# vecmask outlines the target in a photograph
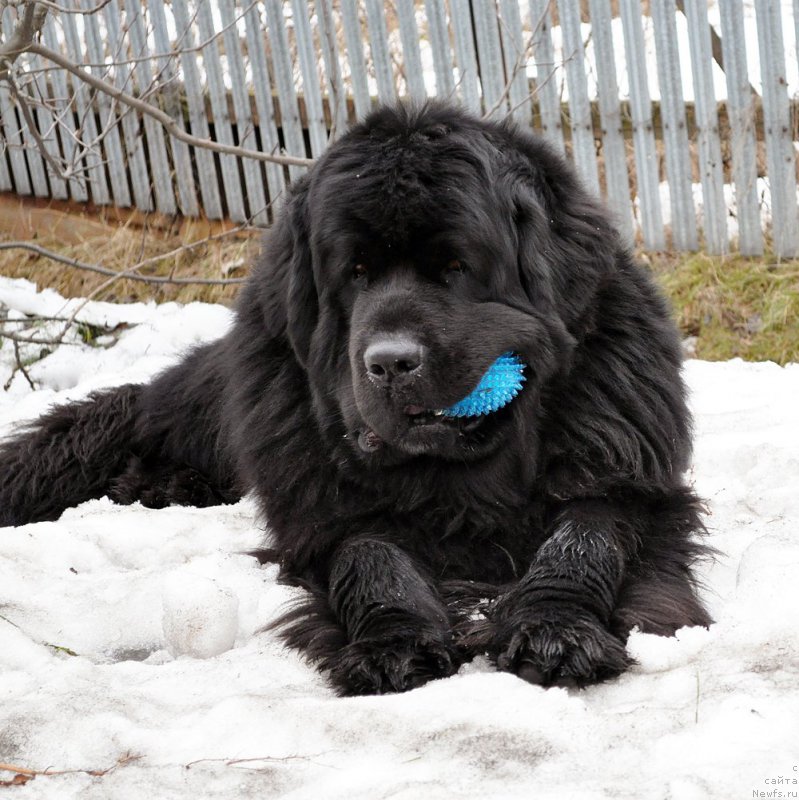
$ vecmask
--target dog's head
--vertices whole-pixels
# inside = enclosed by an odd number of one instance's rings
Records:
[[[378,111],[337,141],[295,189],[266,251],[263,303],[270,327],[283,326],[313,389],[317,413],[325,427],[341,423],[355,451],[374,463],[390,463],[421,455],[460,461],[478,459],[497,449],[531,411],[543,383],[566,363],[575,338],[586,325],[586,311],[618,244],[614,230],[559,156],[541,142],[509,127],[477,120],[447,106],[429,105],[414,111],[402,107]],[[510,405],[489,415],[454,420],[439,412],[470,393],[497,357],[508,350],[519,354],[525,363],[525,389]]]

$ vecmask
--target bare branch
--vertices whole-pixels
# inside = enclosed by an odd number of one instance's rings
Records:
[[[63,331],[56,336],[43,338],[34,335],[28,336],[8,331],[4,331],[0,334],[0,338],[11,340],[12,342],[26,344],[39,344],[49,346],[73,345],[78,345],[78,342],[68,342],[62,341],[66,331]]]
[[[39,776],[56,776],[70,774],[85,774],[95,777],[101,777],[106,775],[119,768],[135,761],[140,760],[143,756],[134,754],[129,752],[119,757],[113,765],[104,769],[77,769],[55,770],[48,768],[42,770],[29,768],[11,764],[4,763],[0,763],[0,771],[7,771],[32,777]]]
[[[48,10],[39,2],[30,2],[25,5],[23,13],[17,22],[10,36],[0,47],[0,81],[6,78],[12,65],[21,54],[28,51],[36,35],[42,30]]]
[[[48,0],[36,0],[37,3],[43,6],[47,9],[58,13],[71,14],[78,14],[82,16],[87,16],[95,14],[101,10],[111,2],[111,0],[102,0],[95,6],[89,9],[77,8],[73,8],[62,6]]]
[[[13,342],[16,364],[16,368],[12,373],[12,379],[17,371],[21,372],[32,390],[37,389],[23,362],[19,346],[19,342],[14,338]]]
[[[19,249],[27,250],[36,253],[41,256],[73,268],[96,273],[118,279],[126,279],[151,284],[194,285],[212,285],[216,286],[235,285],[243,283],[245,279],[241,278],[213,279],[152,276],[144,276],[137,274],[135,270],[139,269],[147,263],[162,260],[168,256],[160,256],[154,257],[127,270],[118,271],[97,265],[88,264],[47,249],[31,242],[17,241],[10,242],[0,242],[0,250]]]

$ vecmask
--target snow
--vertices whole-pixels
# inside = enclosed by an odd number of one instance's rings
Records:
[[[639,664],[616,681],[584,690],[542,689],[495,670],[481,658],[455,675],[403,695],[341,699],[334,696],[322,677],[264,628],[299,590],[277,584],[275,566],[262,567],[244,553],[264,539],[251,501],[210,509],[120,507],[103,498],[69,510],[57,521],[4,529],[0,537],[0,763],[53,772],[8,790],[17,798],[177,798],[396,799],[635,798],[748,798],[799,791],[799,609],[799,365],[689,362],[685,370],[696,418],[696,451],[690,477],[709,504],[710,541],[724,553],[701,571],[715,623],[710,629],[686,629],[670,640],[633,632],[627,647]],[[58,349],[28,369],[37,391],[18,372],[0,398],[0,435],[56,402],[83,396],[93,388],[151,377],[194,343],[225,333],[231,315],[223,308],[198,304],[116,306],[88,303],[78,317],[130,323],[107,350],[77,343]],[[13,309],[64,316],[66,302],[23,281],[0,280],[0,302]],[[6,340],[0,350],[0,384],[12,377],[14,352]]]

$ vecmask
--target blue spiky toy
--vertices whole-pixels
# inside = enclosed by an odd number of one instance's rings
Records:
[[[475,389],[467,396],[452,406],[443,410],[444,415],[452,417],[472,417],[488,414],[498,410],[512,401],[520,391],[525,380],[524,365],[520,357],[509,351],[500,356],[483,376]]]

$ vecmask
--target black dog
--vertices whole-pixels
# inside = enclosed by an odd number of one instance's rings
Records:
[[[54,409],[0,449],[0,524],[54,519],[67,507],[105,494],[122,503],[210,505],[253,491],[268,521],[285,578],[308,588],[308,600],[283,618],[286,640],[320,664],[342,694],[401,691],[454,672],[465,657],[486,651],[499,667],[540,683],[584,684],[618,674],[629,664],[623,641],[632,626],[667,636],[681,626],[710,624],[697,595],[690,567],[705,550],[693,537],[702,531],[700,504],[682,480],[690,455],[690,425],[680,373],[681,347],[667,309],[648,277],[634,265],[608,218],[560,156],[539,140],[508,126],[480,121],[450,107],[433,104],[419,110],[381,109],[350,131],[296,184],[238,303],[235,325],[225,338],[195,350],[148,385],[127,385]],[[517,353],[526,364],[524,389],[514,401],[495,413],[459,421],[437,413],[468,394],[500,353]]]

